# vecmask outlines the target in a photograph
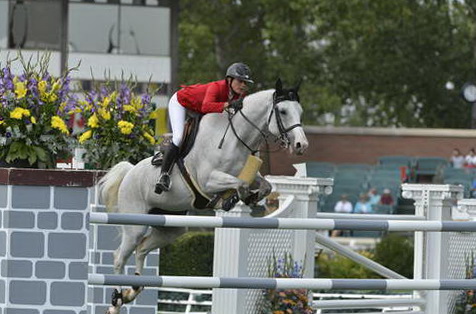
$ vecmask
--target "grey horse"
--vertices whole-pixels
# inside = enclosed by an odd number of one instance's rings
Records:
[[[303,154],[309,145],[301,124],[302,109],[298,94],[299,85],[290,89],[284,89],[279,78],[274,89],[256,92],[245,97],[241,111],[231,114],[227,112],[207,114],[201,120],[194,146],[184,160],[185,165],[193,179],[198,185],[203,193],[210,197],[218,193],[229,190],[237,190],[242,201],[254,193],[256,202],[271,193],[271,186],[259,173],[251,184],[237,178],[249,155],[257,152],[267,137],[271,136],[280,140],[281,144],[297,155]],[[153,193],[159,169],[151,165],[151,158],[147,158],[134,165],[124,161],[115,165],[99,182],[100,194],[109,212],[145,214],[152,208],[159,208],[170,212],[193,210],[194,195],[176,166],[171,174],[172,186],[170,191],[160,194]],[[186,231],[185,228],[150,228],[146,226],[129,226],[122,226],[122,241],[114,255],[114,270],[116,274],[123,274],[126,261],[135,249],[136,269],[137,276],[142,273],[146,255],[153,250],[169,244]],[[115,293],[112,304],[107,313],[112,314],[120,313],[120,306],[135,299],[143,287],[136,287],[121,290],[119,286]]]

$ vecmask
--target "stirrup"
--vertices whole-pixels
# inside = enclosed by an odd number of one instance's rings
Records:
[[[162,173],[160,177],[158,182],[156,183],[155,188],[155,193],[160,194],[163,192],[166,192],[170,190],[171,186],[171,182],[169,174],[165,173]]]

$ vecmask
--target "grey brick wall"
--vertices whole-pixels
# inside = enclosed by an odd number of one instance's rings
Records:
[[[87,279],[88,257],[87,251],[88,231],[86,218],[89,210],[90,188],[83,187],[24,186],[16,185],[0,185],[0,313],[11,314],[70,314],[87,314]]]
[[[88,225],[87,217],[91,208],[102,208],[96,198],[95,187],[73,187],[6,185],[0,184],[0,314],[104,314],[111,301],[112,287],[87,286],[88,271],[100,273],[113,273],[113,252],[119,244],[120,240],[117,226],[108,226]],[[146,288],[132,304],[124,307],[121,314],[156,314],[158,289]],[[144,272],[149,275],[157,274],[158,267],[158,252],[152,252],[146,260]],[[134,273],[134,260],[132,256],[128,262],[127,273]]]

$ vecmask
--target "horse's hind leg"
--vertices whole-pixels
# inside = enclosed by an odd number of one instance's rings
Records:
[[[114,254],[114,274],[124,274],[124,270],[127,260],[131,255],[143,238],[146,232],[147,232],[148,226],[122,226],[122,239],[120,245]],[[122,304],[127,303],[124,297],[124,293],[121,289],[121,287],[117,287],[113,294],[112,302],[112,306],[108,310],[107,314],[113,314],[120,313],[120,308]]]
[[[136,275],[142,274],[143,269],[146,256],[152,251],[158,248],[162,248],[171,243],[177,238],[181,235],[186,232],[186,228],[180,227],[170,227],[168,228],[152,228],[150,233],[145,237],[142,240],[136,249]],[[131,289],[123,290],[123,299],[125,303],[133,301],[143,289],[143,287],[134,287]]]

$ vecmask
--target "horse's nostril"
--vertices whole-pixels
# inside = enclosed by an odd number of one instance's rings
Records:
[[[301,148],[301,143],[299,142],[297,143],[296,144],[296,148],[299,149]]]

